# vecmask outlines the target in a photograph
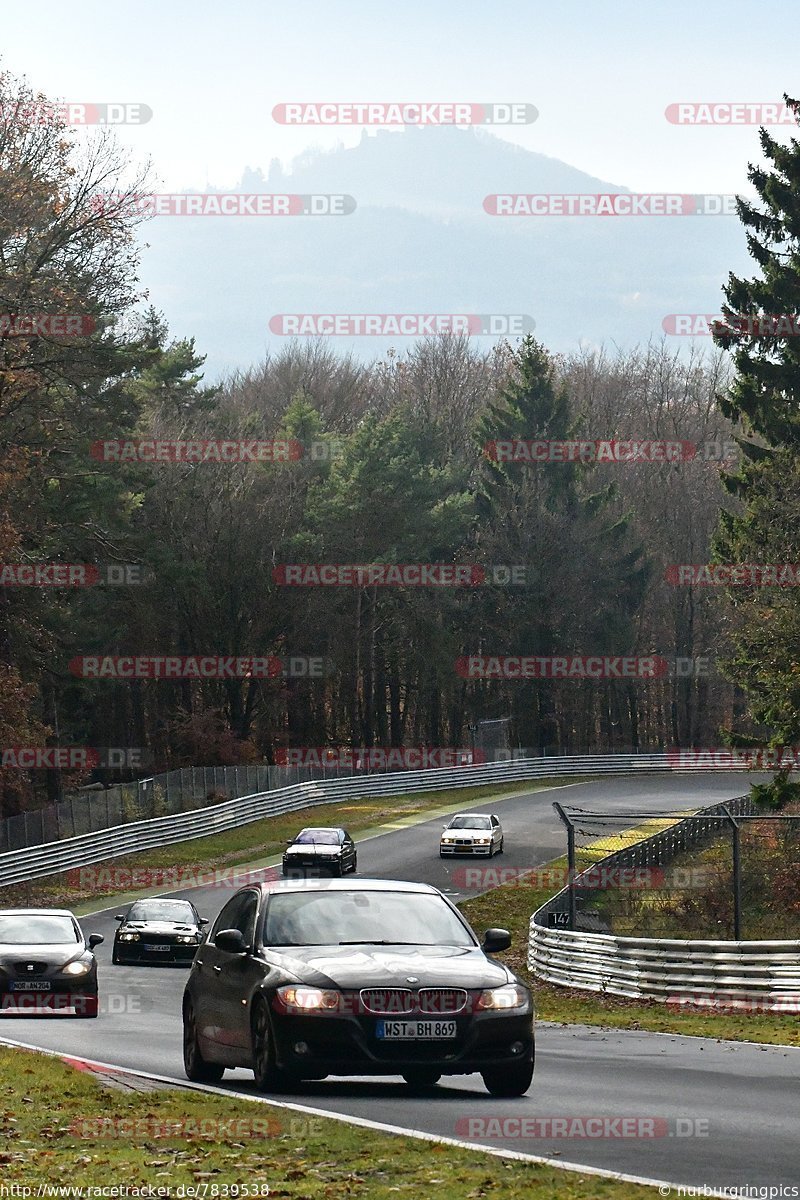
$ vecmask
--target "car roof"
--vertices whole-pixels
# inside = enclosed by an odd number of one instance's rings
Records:
[[[458,817],[477,818],[490,818],[496,814],[488,813],[478,813],[467,812],[463,813],[456,813],[451,815],[451,820]]]
[[[4,909],[0,909],[0,916],[10,915],[17,916],[60,916],[75,919],[72,911],[65,909],[43,908],[8,908]]]
[[[264,895],[285,891],[385,891],[395,891],[420,894],[440,895],[439,890],[428,884],[406,881],[360,878],[350,880],[336,877],[329,879],[309,879],[268,881],[254,884]]]
[[[308,832],[312,831],[317,832],[343,832],[343,828],[339,827],[323,826],[314,825],[310,826],[304,826],[298,833]]]

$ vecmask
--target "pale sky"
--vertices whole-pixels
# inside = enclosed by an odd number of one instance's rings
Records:
[[[636,191],[731,192],[744,190],[746,161],[758,155],[756,127],[681,127],[666,122],[665,106],[676,101],[777,101],[784,91],[800,94],[800,57],[791,29],[791,5],[780,16],[747,0],[684,0],[601,3],[597,0],[492,0],[408,0],[390,5],[384,0],[226,0],[140,0],[127,6],[96,0],[66,6],[59,0],[38,0],[34,8],[5,4],[2,19],[2,63],[51,96],[73,101],[147,103],[155,114],[146,126],[119,128],[120,140],[140,156],[150,156],[162,190],[234,186],[246,166],[266,168],[274,156],[286,162],[305,148],[357,142],[359,129],[282,128],[270,117],[274,105],[290,100],[517,101],[534,104],[541,114],[533,125],[490,131]]]

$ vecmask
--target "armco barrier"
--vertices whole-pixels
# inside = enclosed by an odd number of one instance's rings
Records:
[[[541,778],[609,774],[636,774],[652,772],[675,772],[665,753],[641,755],[594,755],[512,760],[482,765],[353,777],[327,781],[307,782],[243,797],[193,811],[138,821],[75,837],[0,854],[0,887],[44,877],[61,871],[144,850],[208,836],[262,819],[307,807],[359,796],[390,796]]]
[[[547,927],[548,913],[568,911],[569,888],[565,888],[534,913],[530,921],[528,967],[540,979],[566,987],[633,998],[648,998],[693,1007],[707,1001],[711,1008],[760,1008],[766,1011],[800,1011],[800,941],[729,941],[623,937],[610,934]],[[708,821],[683,821],[596,863],[592,869],[613,872],[615,867],[658,865],[722,827],[720,821],[711,819],[720,814],[722,805],[702,810]],[[753,811],[748,797],[740,797],[724,805],[733,816]],[[580,873],[574,883],[580,893]]]

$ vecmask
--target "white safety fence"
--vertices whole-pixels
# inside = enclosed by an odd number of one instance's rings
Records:
[[[537,977],[551,983],[591,992],[658,1000],[677,1010],[694,1008],[736,1012],[800,1012],[800,940],[755,941],[643,938],[549,927],[550,913],[569,913],[569,890],[567,886],[532,915],[529,930],[528,967]],[[593,864],[592,871],[614,877],[614,869],[626,864],[664,864],[720,824],[710,819],[706,821],[684,821]],[[740,797],[724,806],[736,815],[750,811],[748,797]],[[723,806],[715,805],[700,813],[719,814]],[[582,875],[578,874],[574,884],[579,889]]]
[[[309,807],[364,796],[391,796],[555,777],[641,774],[657,772],[675,772],[672,755],[662,754],[594,755],[510,760],[480,765],[372,775],[303,783],[242,797],[193,811],[137,821],[70,838],[0,854],[0,888],[147,849],[195,839],[242,826],[260,819]]]

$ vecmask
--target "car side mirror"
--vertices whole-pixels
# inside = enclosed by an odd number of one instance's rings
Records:
[[[90,935],[87,943],[90,950],[92,950],[95,946],[104,942],[104,935],[96,933]]]
[[[124,919],[124,915],[122,914],[116,914],[114,918],[114,920],[118,922],[122,922]]]
[[[199,918],[199,922],[200,926],[205,926],[209,924],[209,919],[200,917],[202,918]]]
[[[234,954],[244,954],[248,952],[249,948],[240,930],[230,929],[220,931],[216,936],[215,941],[216,946],[226,952]]]
[[[501,928],[490,928],[485,931],[482,949],[485,953],[496,953],[509,948],[512,941],[510,933],[506,930]]]

